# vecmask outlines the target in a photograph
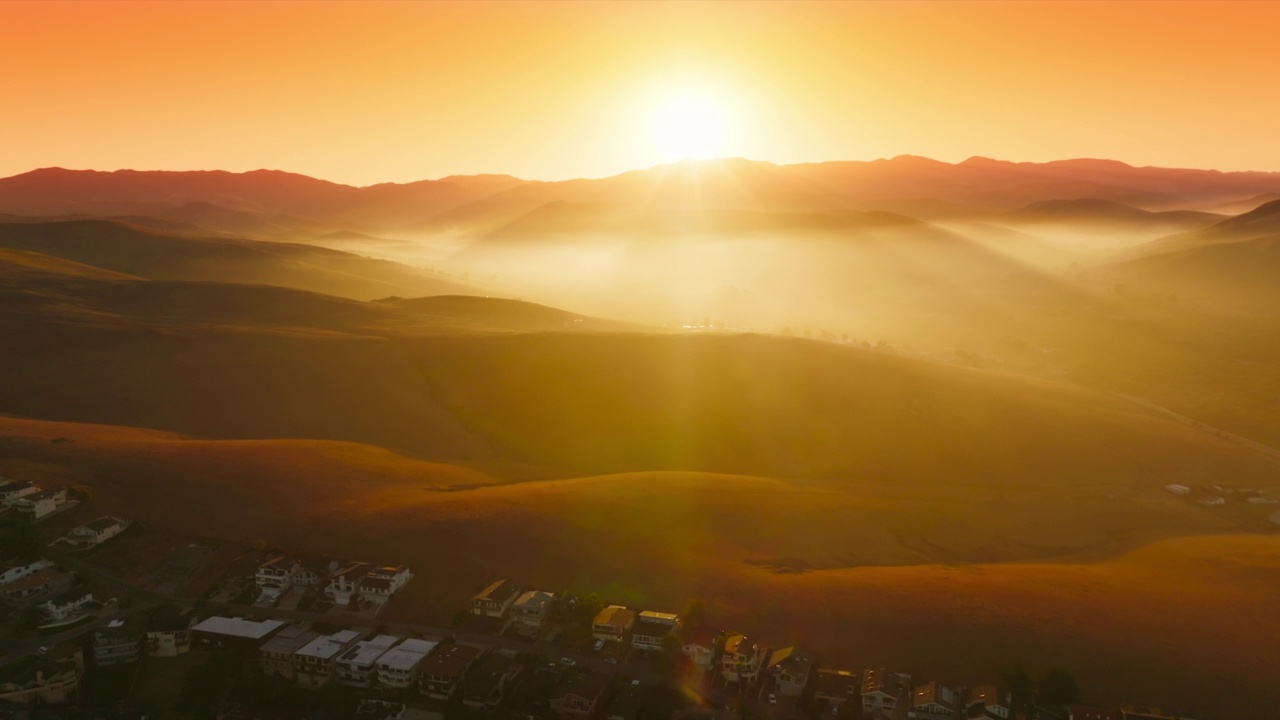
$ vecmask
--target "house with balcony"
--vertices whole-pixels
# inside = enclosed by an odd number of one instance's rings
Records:
[[[157,609],[149,618],[146,627],[146,649],[149,657],[174,657],[189,652],[191,645],[190,625],[194,622],[192,617],[174,605],[166,605]]]
[[[509,580],[501,579],[491,583],[471,598],[471,614],[499,618],[504,617],[511,606],[520,595],[519,588]]]
[[[787,697],[798,697],[802,696],[812,677],[814,662],[810,654],[791,647],[776,649],[771,653],[767,666],[768,673],[776,692]]]
[[[350,629],[340,631],[330,635],[320,635],[293,653],[295,685],[308,689],[316,689],[327,685],[334,679],[338,657],[362,639],[366,633],[362,631]]]
[[[413,575],[408,566],[401,565],[395,566],[387,566],[376,567],[357,582],[357,591],[363,599],[380,605],[383,604],[412,579]]]
[[[617,605],[609,605],[601,610],[594,618],[592,624],[592,635],[599,640],[621,643],[635,624],[637,613],[623,606]]]
[[[765,648],[750,640],[744,634],[734,633],[726,637],[721,658],[721,674],[727,682],[753,682],[759,675],[763,664]]]
[[[972,687],[966,702],[965,716],[969,718],[987,718],[991,720],[1008,720],[1012,715],[1012,697],[1009,691],[994,685]]]
[[[550,710],[564,720],[587,720],[594,717],[603,710],[606,694],[609,686],[610,676],[600,673],[587,673],[562,684],[550,698]]]
[[[27,607],[37,604],[70,588],[74,581],[73,575],[54,566],[47,567],[0,586],[0,603],[14,607]]]
[[[335,661],[335,679],[341,684],[353,687],[364,688],[374,687],[377,680],[376,661],[400,641],[400,637],[385,634],[359,641],[341,653]]]
[[[836,715],[846,702],[861,703],[862,672],[855,670],[833,667],[819,667],[815,674],[814,683],[814,699],[822,706],[831,708]]]
[[[110,516],[104,516],[85,525],[79,526],[71,530],[63,539],[66,543],[81,549],[86,549],[95,547],[121,534],[129,527],[129,523],[118,518]]]
[[[41,627],[46,627],[69,624],[86,616],[88,611],[95,601],[92,592],[85,585],[75,585],[71,588],[45,601],[38,606],[41,616]]]
[[[553,593],[537,590],[529,590],[520,594],[509,608],[508,613],[514,626],[533,633],[540,630],[546,617],[557,598]]]
[[[312,631],[307,623],[293,623],[283,628],[259,647],[258,653],[259,665],[264,675],[268,677],[276,677],[291,681],[295,680],[293,655],[300,649],[319,637],[319,633]]]
[[[391,689],[403,689],[418,686],[421,665],[437,646],[438,642],[413,638],[405,640],[379,657],[375,663],[378,686]]]
[[[0,565],[0,586],[34,574],[42,570],[56,567],[52,561],[39,558],[29,558]]]
[[[682,650],[684,654],[697,669],[703,672],[710,670],[714,663],[717,646],[716,637],[706,630],[700,630],[693,635],[684,639]]]
[[[669,636],[676,634],[680,628],[680,619],[677,614],[652,611],[643,611],[638,613],[636,621],[632,628],[632,647],[646,651],[661,650],[664,639]]]
[[[11,507],[30,522],[37,522],[62,509],[68,502],[67,491],[63,488],[56,488],[37,492],[19,497],[10,503]]]
[[[7,507],[12,505],[17,499],[41,492],[39,487],[30,482],[24,481],[10,482],[0,487],[0,503]]]
[[[961,709],[959,692],[955,689],[931,680],[928,684],[915,686],[912,696],[911,712],[913,716],[922,720],[952,720]]]
[[[139,616],[135,615],[128,618],[112,620],[104,627],[97,629],[94,633],[93,650],[95,666],[100,667],[138,662],[141,658],[145,635],[144,624]]]
[[[294,579],[301,569],[301,564],[294,559],[281,555],[269,559],[257,567],[255,574],[255,585],[260,599],[276,599],[288,592],[294,586]]]
[[[362,562],[350,562],[339,567],[330,577],[324,593],[335,605],[342,606],[348,605],[351,601],[358,594],[360,581],[374,569],[370,564]]]
[[[464,675],[471,666],[484,655],[484,649],[458,643],[454,643],[439,648],[422,663],[419,673],[421,694],[434,699],[448,700],[458,692]]]
[[[32,707],[61,705],[76,701],[79,697],[79,686],[83,668],[70,661],[57,661],[41,657],[27,657],[0,669],[0,706],[10,707],[14,705]],[[15,712],[13,717],[27,717],[24,710],[21,714]]]
[[[863,684],[861,690],[861,698],[864,720],[870,720],[874,718],[887,719],[892,717],[900,702],[906,702],[906,696],[912,689],[911,679],[909,675],[888,672],[883,668],[865,670],[863,677]]]

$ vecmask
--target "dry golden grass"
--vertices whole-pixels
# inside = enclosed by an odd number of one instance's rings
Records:
[[[1095,699],[1173,703],[1207,717],[1226,716],[1268,698],[1270,680],[1280,668],[1272,643],[1280,627],[1273,605],[1280,586],[1280,539],[1239,534],[1225,517],[1181,501],[1140,476],[1082,485],[1028,482],[1021,487],[856,481],[794,481],[710,473],[656,472],[514,482],[521,468],[492,466],[482,470],[416,460],[365,445],[317,441],[204,441],[151,431],[10,419],[0,419],[1,472],[43,467],[45,476],[83,481],[94,489],[93,512],[112,512],[198,535],[256,539],[311,552],[411,563],[419,576],[388,610],[388,619],[446,622],[478,586],[498,575],[553,588],[589,591],[642,606],[678,609],[688,596],[705,597],[723,624],[747,629],[771,644],[800,643],[836,662],[890,665],[958,681],[980,681],[1017,656],[1034,665],[1067,664]],[[1217,457],[1244,463],[1228,447]]]

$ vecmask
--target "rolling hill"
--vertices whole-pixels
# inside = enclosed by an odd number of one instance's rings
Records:
[[[499,576],[646,606],[679,608],[687,597],[706,598],[716,621],[776,644],[796,642],[839,664],[881,663],[976,684],[1013,657],[1035,664],[1068,665],[1097,700],[1162,700],[1196,711],[1234,712],[1273,697],[1270,604],[1276,586],[1276,538],[1233,534],[1232,522],[1174,497],[1136,475],[1109,474],[1075,486],[1028,483],[999,489],[940,476],[924,487],[899,487],[881,480],[801,481],[708,473],[652,472],[559,479],[517,465],[446,464],[418,460],[364,445],[315,440],[208,441],[154,431],[0,418],[0,473],[83,483],[93,490],[93,513],[110,512],[204,536],[252,539],[310,551],[410,563],[431,582],[415,582],[388,607],[388,618],[446,623],[477,587]],[[939,642],[967,650],[942,656],[918,650]],[[1232,689],[1228,701],[1203,689],[1224,685]]]
[[[123,273],[158,280],[200,280],[277,285],[365,300],[394,295],[473,294],[480,291],[439,274],[396,263],[308,245],[219,238],[200,238],[160,232],[117,221],[97,220],[0,223],[0,247],[36,252]]]
[[[1274,315],[1280,306],[1280,199],[1266,203],[1251,211],[1217,223],[1201,230],[1174,235],[1135,247],[1097,269],[1095,274],[1111,282],[1124,282],[1147,291],[1164,292],[1190,298],[1216,311],[1253,315]]]

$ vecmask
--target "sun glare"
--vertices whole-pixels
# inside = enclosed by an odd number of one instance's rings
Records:
[[[671,96],[659,104],[653,115],[653,136],[656,147],[665,160],[671,161],[689,158],[704,159],[718,156],[723,149],[726,132],[726,118],[723,108],[707,96],[693,93]]]

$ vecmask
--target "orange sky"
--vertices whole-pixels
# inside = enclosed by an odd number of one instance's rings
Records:
[[[662,161],[650,133],[652,109],[674,89],[693,87],[717,100],[728,119],[722,153],[784,163],[919,154],[953,162],[975,154],[1023,161],[1087,156],[1171,166],[1280,170],[1280,3],[1106,2],[573,3],[13,2],[0,2],[0,176],[46,166],[105,169],[279,168],[354,184],[434,178],[456,173],[503,172],[544,179],[606,175]]]

